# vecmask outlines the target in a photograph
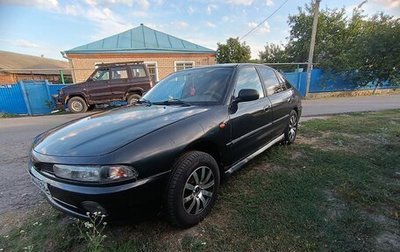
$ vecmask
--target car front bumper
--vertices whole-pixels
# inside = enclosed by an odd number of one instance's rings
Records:
[[[166,184],[169,171],[165,172],[143,179],[128,183],[108,186],[79,185],[62,182],[53,179],[48,176],[43,174],[30,165],[29,170],[33,183],[44,193],[49,203],[55,208],[69,215],[83,219],[88,219],[87,213],[101,212],[111,219],[124,219],[131,216],[136,209],[139,213],[142,207],[143,208],[158,202],[159,203]]]

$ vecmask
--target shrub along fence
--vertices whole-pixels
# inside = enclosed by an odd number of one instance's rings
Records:
[[[64,84],[52,84],[47,81],[31,82],[33,81],[21,81],[16,84],[4,85],[0,85],[0,113],[21,114],[35,115],[44,114],[49,114],[54,108],[54,102],[52,95],[57,94],[59,90],[67,85]],[[332,92],[341,91],[372,90],[376,87],[373,85],[368,85],[364,87],[358,87],[353,85],[345,80],[339,78],[335,78],[328,80],[324,77],[323,71],[319,69],[314,69],[311,74],[310,93]],[[305,96],[307,72],[288,72],[283,74],[293,86],[304,96]],[[379,89],[393,89],[397,87],[386,82],[385,86],[380,86]]]

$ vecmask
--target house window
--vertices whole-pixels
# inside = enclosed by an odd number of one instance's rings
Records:
[[[157,62],[145,62],[145,63],[147,66],[151,79],[153,82],[154,83],[158,81],[158,71]]]
[[[195,64],[194,61],[175,61],[175,71],[177,71],[193,68]]]

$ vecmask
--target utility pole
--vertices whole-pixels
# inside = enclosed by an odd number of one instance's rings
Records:
[[[314,13],[312,31],[310,45],[308,61],[307,68],[307,74],[306,91],[305,96],[308,96],[309,92],[310,85],[311,79],[311,72],[313,63],[313,59],[315,44],[317,28],[319,11],[320,0],[315,0],[314,7],[313,9]]]

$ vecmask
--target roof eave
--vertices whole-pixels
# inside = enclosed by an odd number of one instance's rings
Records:
[[[134,50],[128,49],[130,50],[70,50],[63,52],[66,54],[99,54],[120,53],[126,53],[151,54],[155,54],[159,53],[166,54],[178,53],[181,54],[216,54],[216,51],[211,51],[213,50],[207,51],[208,50],[200,51],[180,50],[159,50],[155,49],[147,50]]]

